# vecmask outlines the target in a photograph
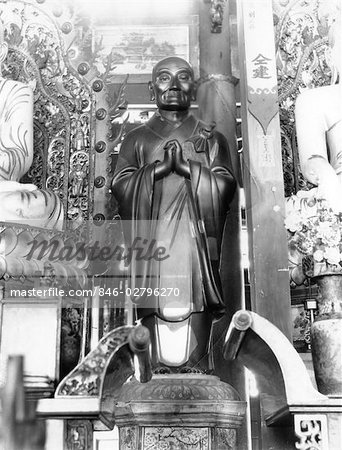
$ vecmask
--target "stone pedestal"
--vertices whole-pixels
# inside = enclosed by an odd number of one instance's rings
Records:
[[[158,450],[178,450],[189,449],[193,450],[226,449],[234,450],[238,448],[236,442],[236,430],[240,427],[244,417],[246,406],[245,402],[240,401],[238,393],[228,384],[220,381],[218,377],[199,374],[176,374],[172,375],[155,375],[149,383],[141,384],[134,379],[123,386],[115,411],[115,422],[119,428],[120,444],[120,450],[145,450],[149,449]]]

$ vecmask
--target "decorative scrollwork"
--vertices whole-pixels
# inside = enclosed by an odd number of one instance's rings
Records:
[[[47,175],[47,167],[46,156],[48,153],[48,138],[43,127],[36,121],[34,121],[34,153],[33,162],[30,168],[26,174],[22,178],[22,182],[32,183],[40,189],[44,189],[46,185]]]
[[[210,400],[208,401],[240,400],[236,390],[228,384],[220,381],[217,377],[208,375],[194,374],[183,377],[177,373],[166,378],[165,375],[155,375],[149,383],[142,384],[135,380],[131,380],[130,383],[124,386],[120,394],[120,400],[125,402],[145,400],[156,400],[173,401],[177,400],[188,401],[197,401]]]
[[[236,448],[236,431],[237,430],[218,427],[215,431],[216,435],[216,447],[219,448],[224,448],[230,450],[232,450]]]
[[[57,388],[55,397],[66,396],[87,396],[93,397],[99,396],[101,387],[105,377],[107,365],[113,354],[128,342],[128,336],[133,327],[129,326],[124,326],[113,330],[101,339],[97,347],[87,355],[81,363],[61,382]]]
[[[209,448],[209,428],[170,427],[146,427],[144,434],[144,448],[158,448],[162,449],[180,448],[184,449],[188,448],[194,450],[200,450]]]

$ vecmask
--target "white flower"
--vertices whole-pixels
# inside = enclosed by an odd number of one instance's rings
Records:
[[[302,79],[303,83],[307,86],[310,86],[312,82],[313,78],[311,73],[308,71],[303,71],[302,74]]]
[[[299,213],[293,212],[294,213],[290,213],[285,219],[285,227],[292,232],[294,232],[298,230],[300,230],[301,226],[302,219]]]
[[[328,263],[335,265],[338,265],[341,260],[341,256],[342,256],[337,248],[333,247],[329,247],[325,250],[324,255],[325,259],[326,258]]]
[[[324,252],[321,250],[317,250],[313,253],[313,257],[315,261],[320,262],[323,260],[324,256]]]

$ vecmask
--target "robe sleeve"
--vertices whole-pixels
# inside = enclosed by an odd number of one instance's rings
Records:
[[[233,199],[236,188],[236,181],[231,168],[227,139],[216,131],[208,141],[207,155],[208,163],[209,164],[205,165],[198,162],[189,160],[191,175],[191,185],[194,198],[197,204],[199,214],[204,223],[211,259],[215,260],[219,258],[223,229],[230,203]]]
[[[122,220],[149,220],[151,217],[151,212],[153,196],[155,163],[147,165],[144,161],[143,150],[143,145],[136,133],[129,133],[122,145],[112,183],[112,192],[119,205],[119,213]]]
[[[136,288],[149,287],[151,281],[149,276],[151,269],[152,260],[140,259],[133,254],[128,255],[132,248],[145,246],[144,241],[150,243],[153,235],[152,210],[152,205],[155,188],[154,181],[155,162],[151,164],[146,164],[144,160],[143,147],[142,141],[139,137],[139,128],[128,134],[122,145],[116,168],[112,182],[112,192],[119,205],[119,214],[121,218],[121,224],[126,246],[126,250],[128,257],[126,261],[128,273],[132,290],[133,293]],[[137,302],[144,300],[144,296],[137,298],[132,295],[131,300]]]

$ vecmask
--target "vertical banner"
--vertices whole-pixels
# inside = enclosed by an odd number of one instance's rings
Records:
[[[264,135],[267,135],[267,130],[271,121],[278,111],[278,104],[275,98],[277,91],[277,85],[275,55],[274,39],[273,34],[273,18],[272,11],[268,1],[254,1],[244,0],[243,4],[245,51],[248,109],[261,126]],[[267,140],[265,140],[262,146],[268,146]]]
[[[284,223],[284,190],[280,128],[278,109],[278,102],[272,0],[241,0],[237,2],[238,12],[239,54],[240,58],[241,88],[244,182],[249,249],[251,309],[276,325],[287,337],[291,337],[290,304],[290,288],[289,284],[287,238]]]

